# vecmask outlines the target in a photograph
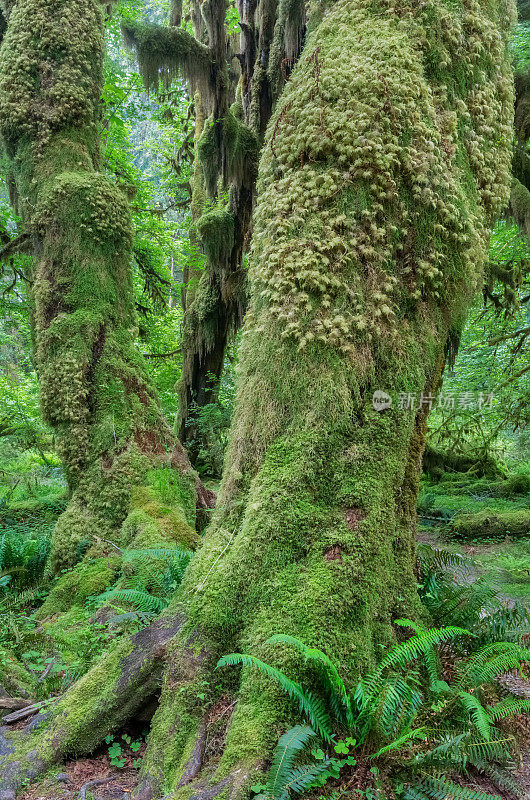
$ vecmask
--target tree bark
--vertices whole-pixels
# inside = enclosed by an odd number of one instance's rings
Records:
[[[511,3],[467,0],[452,15],[442,0],[419,4],[402,0],[336,0],[312,23],[314,28],[268,128],[261,161],[250,276],[252,300],[245,326],[236,410],[224,477],[214,518],[173,602],[185,620],[169,645],[161,701],[152,723],[138,797],[144,800],[169,792],[175,797],[237,796],[259,777],[277,739],[294,717],[293,709],[266,679],[244,669],[239,680],[212,672],[218,657],[235,649],[253,653],[308,680],[302,664],[262,644],[272,633],[292,634],[332,655],[349,685],[376,662],[394,639],[394,619],[422,614],[416,591],[414,538],[418,484],[429,400],[439,384],[448,333],[464,312],[483,273],[490,226],[508,199],[513,102],[507,45]],[[237,700],[220,756],[209,757],[202,749],[203,726],[220,690]],[[395,402],[374,407],[374,392],[387,392]],[[72,749],[71,734],[62,735],[61,752]],[[95,703],[99,694],[86,677]]]

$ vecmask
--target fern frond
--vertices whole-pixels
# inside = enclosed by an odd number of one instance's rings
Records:
[[[440,664],[435,649],[431,644],[425,647],[424,656],[424,661],[431,689],[436,692],[440,682]],[[426,629],[410,620],[398,620],[396,624],[409,628],[418,636],[424,635]]]
[[[295,647],[303,656],[306,662],[312,664],[318,671],[324,683],[328,693],[332,710],[339,721],[343,721],[349,725],[353,725],[353,718],[350,697],[334,663],[323,651],[308,646],[299,639],[288,635],[278,634],[268,639],[265,644],[271,645],[278,644],[286,644]]]
[[[465,766],[467,758],[462,746],[466,736],[465,732],[456,735],[443,738],[436,747],[422,753],[415,754],[413,758],[403,763],[407,766],[412,767],[418,766],[422,768],[429,767],[445,767],[457,765]]]
[[[490,719],[485,709],[475,696],[465,691],[460,691],[458,694],[464,708],[469,714],[473,723],[480,734],[488,742],[491,737],[491,732]]]
[[[316,735],[314,730],[308,726],[295,726],[284,734],[280,739],[274,752],[273,759],[267,782],[266,795],[272,800],[284,800],[289,795],[285,788],[290,776],[293,762],[298,753],[304,748],[309,740]]]
[[[411,740],[424,739],[426,730],[425,728],[418,728],[407,731],[387,745],[381,748],[375,753],[368,758],[375,759],[380,757],[385,754],[398,750],[407,742]]]
[[[451,570],[462,575],[466,575],[473,571],[476,565],[475,561],[468,557],[443,548],[435,548],[429,545],[421,544],[417,548],[417,554],[422,570],[434,570],[444,572]]]
[[[369,715],[361,714],[361,722],[366,715],[369,729],[375,723],[384,735],[388,737],[399,735],[403,729],[408,729],[414,719],[423,699],[422,695],[410,686],[408,681],[398,676],[388,678],[384,681],[378,694],[367,710]]]
[[[100,595],[94,599],[94,603],[98,606],[115,602],[128,604],[136,607],[138,611],[159,613],[167,606],[167,602],[146,592],[129,589],[113,589]]]
[[[456,680],[458,685],[474,688],[491,681],[516,667],[520,667],[521,663],[530,660],[530,651],[514,642],[494,642],[481,648],[467,659],[456,670]]]
[[[331,742],[332,730],[331,721],[321,699],[314,696],[309,692],[305,692],[299,684],[293,681],[278,669],[253,656],[235,653],[224,656],[218,662],[216,668],[241,664],[243,666],[250,667],[257,670],[278,683],[280,687],[289,697],[298,701],[300,711],[308,720],[317,733],[328,742]]]
[[[403,669],[420,656],[425,654],[426,649],[440,643],[462,636],[473,636],[469,630],[454,626],[448,626],[443,628],[426,630],[422,634],[414,636],[402,643],[394,646],[380,664],[376,672],[380,674],[386,669],[390,667]],[[396,620],[395,624],[409,627],[414,624],[409,620]]]
[[[482,764],[475,762],[474,766],[490,778],[495,785],[499,788],[507,791],[513,796],[517,798],[524,798],[526,793],[524,788],[508,770],[501,767],[496,764],[484,762]]]
[[[488,741],[478,738],[471,737],[465,744],[465,749],[470,763],[474,764],[478,762],[494,762],[504,764],[509,764],[511,760],[509,747],[514,744],[514,737],[510,735],[508,736],[493,729],[491,735],[496,735]]]
[[[424,778],[423,785],[428,797],[434,800],[501,800],[500,795],[495,795],[479,790],[475,790],[460,786],[443,777],[434,777],[430,778]]]
[[[144,548],[140,549],[135,549],[125,550],[123,554],[124,561],[139,560],[143,562],[147,562],[154,559],[160,559],[180,561],[184,561],[189,562],[194,554],[192,551],[175,548]]]
[[[318,777],[329,769],[330,760],[326,760],[322,762],[303,765],[292,769],[287,776],[287,781],[285,785],[285,793],[282,793],[277,799],[288,797],[290,791],[300,794],[311,786]]]
[[[525,711],[530,711],[530,697],[520,697],[515,698],[510,696],[510,697],[505,698],[494,706],[488,706],[487,711],[490,718],[493,722],[508,718]]]

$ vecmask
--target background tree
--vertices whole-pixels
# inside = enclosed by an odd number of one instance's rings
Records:
[[[181,1],[173,4],[170,28],[127,22],[123,27],[127,42],[136,48],[141,72],[148,87],[154,89],[180,75],[187,79],[192,92],[197,91],[196,157],[192,204],[194,221],[193,236],[202,243],[208,266],[200,280],[192,269],[190,287],[186,294],[184,333],[184,365],[180,387],[179,438],[190,448],[194,459],[201,444],[193,408],[200,408],[214,401],[219,385],[229,333],[240,327],[246,305],[246,281],[243,259],[251,238],[251,217],[254,201],[258,150],[275,103],[300,53],[306,26],[305,5],[302,1],[274,3],[264,0],[236,3],[241,34],[238,48],[233,5],[226,0],[217,0],[207,3],[191,2],[183,17]],[[192,20],[196,36],[190,36],[186,23]]]
[[[184,451],[165,422],[135,343],[136,321],[131,275],[132,237],[127,195],[101,172],[100,96],[102,91],[103,19],[99,3],[47,3],[24,0],[8,5],[9,26],[3,41],[0,84],[0,128],[12,168],[16,209],[23,222],[23,238],[29,238],[36,263],[31,277],[36,361],[39,377],[43,415],[55,432],[58,451],[65,468],[72,496],[67,509],[56,525],[50,563],[52,572],[75,563],[96,539],[113,539],[129,510],[132,487],[145,483],[151,467],[173,467],[189,505],[182,509],[182,523],[194,522],[195,493],[204,506],[208,497],[194,476]],[[38,40],[33,36],[37,19],[42,32]],[[19,68],[21,58],[28,69]]]

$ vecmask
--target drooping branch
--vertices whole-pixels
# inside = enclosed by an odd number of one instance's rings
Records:
[[[132,21],[123,21],[122,26],[125,43],[136,50],[141,75],[147,89],[157,90],[161,80],[167,88],[175,78],[182,77],[188,81],[192,87],[207,95],[211,92],[212,84],[214,80],[211,51],[185,30],[174,26],[166,28],[155,24],[139,23]]]

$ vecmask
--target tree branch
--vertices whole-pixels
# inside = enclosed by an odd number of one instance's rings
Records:
[[[31,248],[31,240],[29,234],[25,233],[9,241],[0,251],[0,261],[4,260],[12,255],[29,252]]]

